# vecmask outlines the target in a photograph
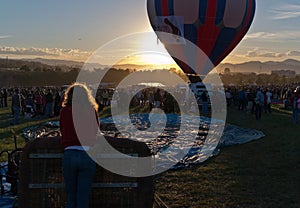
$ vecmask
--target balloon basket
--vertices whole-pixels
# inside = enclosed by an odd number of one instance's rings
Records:
[[[64,182],[62,174],[62,156],[63,154],[60,143],[60,137],[53,137],[51,138],[41,138],[28,142],[24,148],[21,161],[19,186],[18,195],[18,203],[20,208],[59,208],[66,207],[66,196],[64,186]],[[96,174],[94,180],[90,197],[90,207],[102,207],[111,208],[115,207],[124,208],[152,208],[154,201],[154,185],[152,177],[137,178],[121,176],[110,172],[97,165]],[[119,151],[129,154],[137,154],[142,157],[149,156],[150,152],[146,144],[128,139],[123,139],[107,138],[108,142]]]

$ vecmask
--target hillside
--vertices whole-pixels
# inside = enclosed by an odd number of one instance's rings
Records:
[[[296,74],[300,74],[300,61],[291,59],[287,59],[287,60],[280,62],[269,61],[267,62],[261,62],[257,61],[247,62],[239,64],[232,64],[228,63],[220,64],[216,69],[220,72],[224,72],[224,68],[229,68],[231,72],[241,72],[246,73],[250,72],[261,73],[271,73],[272,70],[291,70],[296,72]]]
[[[251,72],[258,73],[271,73],[272,70],[292,70],[299,74],[300,74],[300,60],[288,59],[281,62],[270,61],[266,62],[252,61],[238,64],[224,63],[217,66],[217,70],[222,73],[225,68],[229,68],[231,72],[238,72],[247,73]],[[20,68],[25,65],[29,67],[31,70],[38,71],[53,70],[58,69],[63,71],[67,71],[71,70],[75,68],[81,68],[84,64],[84,62],[80,62],[64,60],[52,59],[43,59],[39,58],[35,59],[10,60],[0,58],[0,69],[7,68]],[[122,69],[137,70],[148,69],[153,68],[153,65],[147,65],[127,64],[123,64],[114,66],[114,68]],[[99,69],[100,68],[105,68],[108,66],[95,63],[96,64],[90,63],[88,66],[91,68]],[[161,66],[161,68],[168,68],[165,66]]]

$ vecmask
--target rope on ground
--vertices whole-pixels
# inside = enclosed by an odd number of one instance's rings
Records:
[[[155,203],[158,207],[159,208],[169,208],[162,200],[158,195],[159,194],[155,194],[154,198],[155,202]]]

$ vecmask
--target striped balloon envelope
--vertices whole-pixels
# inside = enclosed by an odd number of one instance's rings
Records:
[[[256,4],[255,0],[147,0],[147,9],[150,22],[155,32],[173,33],[174,37],[179,36],[193,43],[205,54],[213,65],[216,66],[235,48],[245,35],[249,29],[254,17]],[[162,40],[158,34],[158,37],[176,62],[186,74],[199,74],[204,73],[202,69],[203,63],[197,64],[197,69],[190,67],[189,61],[178,59],[177,53],[186,54],[186,50],[179,44],[183,45],[186,43],[179,43],[177,37],[177,42],[171,38]],[[188,53],[188,56],[193,56],[193,53]],[[193,59],[197,59],[196,55]]]

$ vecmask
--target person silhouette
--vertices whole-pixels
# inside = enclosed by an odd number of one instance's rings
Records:
[[[95,174],[96,164],[89,156],[86,151],[87,151],[97,143],[97,135],[99,128],[99,122],[97,114],[98,106],[94,98],[92,97],[91,92],[84,84],[76,83],[68,88],[65,93],[60,114],[60,128],[62,136],[61,140],[61,144],[64,151],[62,162],[62,170],[65,182],[65,186],[67,197],[67,208],[88,208],[89,204],[89,196],[93,179]],[[75,91],[77,96],[73,96]]]

